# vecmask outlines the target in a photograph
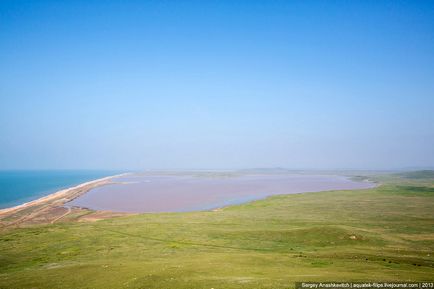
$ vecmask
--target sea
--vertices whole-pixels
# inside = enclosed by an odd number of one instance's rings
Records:
[[[63,189],[78,185],[85,182],[121,173],[121,171],[93,170],[0,170],[0,209],[6,208],[14,206],[37,199]]]

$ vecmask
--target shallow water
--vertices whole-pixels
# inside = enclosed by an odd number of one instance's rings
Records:
[[[131,175],[114,179],[115,183],[96,188],[69,203],[70,206],[76,206],[99,210],[107,210],[121,212],[181,212],[212,209],[229,205],[238,204],[260,199],[277,194],[290,194],[331,190],[364,189],[374,187],[375,184],[367,182],[356,182],[341,176],[309,175],[251,175],[221,178],[186,176],[150,175]]]
[[[22,203],[34,200],[50,194],[62,189],[77,185],[81,183],[112,175],[119,172],[111,171],[77,170],[2,170],[0,173],[0,209],[22,204]]]

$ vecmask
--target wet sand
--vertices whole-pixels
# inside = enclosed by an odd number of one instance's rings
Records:
[[[71,209],[64,209],[65,204],[86,193],[91,189],[111,183],[112,178],[124,176],[125,174],[121,175],[106,177],[91,181],[66,189],[54,193],[32,201],[16,206],[0,210],[0,229],[32,223],[36,223],[40,224],[45,223],[53,223],[61,219],[70,213]]]
[[[119,212],[144,213],[149,212],[182,212],[204,210],[208,210],[235,204],[239,204],[254,200],[262,199],[272,195],[339,190],[367,189],[376,186],[370,182],[357,182],[342,176],[318,175],[249,175],[226,177],[159,175],[152,174],[148,175],[131,175],[119,177],[112,179],[112,183],[97,187],[68,203],[67,205],[99,210]]]

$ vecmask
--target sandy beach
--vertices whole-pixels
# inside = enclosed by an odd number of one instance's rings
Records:
[[[65,208],[64,205],[93,189],[111,183],[113,178],[129,175],[126,173],[102,178],[83,183],[73,187],[61,190],[41,198],[12,207],[3,209],[0,210],[0,225],[2,228],[32,223],[54,223],[69,214],[78,210],[84,210],[80,208]]]
[[[308,175],[291,175],[227,174],[223,175],[205,173],[173,174],[151,173],[142,175],[138,174],[125,173],[98,179],[80,184],[73,187],[61,190],[41,198],[16,206],[0,210],[0,228],[4,228],[37,224],[55,223],[59,221],[92,221],[120,215],[140,213],[175,212],[210,210],[227,206],[244,203],[265,198],[272,195],[281,194],[288,194],[334,190],[363,189],[372,188],[375,184],[368,182],[353,181],[346,177],[340,176]]]

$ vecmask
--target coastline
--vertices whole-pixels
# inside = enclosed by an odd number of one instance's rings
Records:
[[[123,173],[118,175],[109,176],[82,183],[69,188],[60,190],[46,196],[12,207],[0,209],[0,229],[14,226],[23,225],[55,223],[60,220],[65,221],[92,221],[117,216],[136,214],[138,212],[115,210],[108,208],[97,209],[90,207],[72,203],[72,205],[67,204],[93,189],[104,185],[118,183],[112,181],[114,178],[129,175],[132,173]],[[230,206],[236,205],[240,203],[231,204],[229,203],[224,205],[219,205],[206,209],[206,211],[218,211]],[[352,180],[358,182],[372,184],[372,187],[362,189],[370,189],[378,186],[378,183],[366,179],[362,180]],[[272,195],[268,195],[263,197],[249,201],[247,202],[265,199]],[[353,178],[346,176],[338,176],[351,180]],[[308,193],[311,191],[307,191],[302,193]]]
[[[75,186],[57,191],[41,198],[8,208],[0,209],[0,226],[5,227],[21,224],[39,217],[42,215],[46,216],[52,214],[55,220],[46,220],[50,222],[56,221],[62,218],[72,211],[63,207],[67,203],[84,194],[90,190],[97,187],[111,183],[112,178],[128,175],[130,173],[123,173],[121,174],[105,177],[79,184]],[[58,210],[61,214],[60,217],[56,215]],[[64,210],[67,210],[65,214]]]
[[[93,190],[90,194],[69,203],[69,205],[99,211],[123,212],[132,213],[167,213],[178,212],[211,211],[219,208],[247,203],[267,198],[274,195],[298,194],[328,191],[369,189],[374,188],[377,184],[366,181],[352,180],[348,177],[340,175],[272,175],[251,174],[230,178],[226,176],[218,179],[214,176],[202,178],[192,174],[187,178],[176,175],[170,176],[164,175],[164,179],[159,175],[135,175],[133,179],[128,178],[126,182],[117,183],[111,186],[106,186]],[[129,187],[123,187],[126,183]]]

